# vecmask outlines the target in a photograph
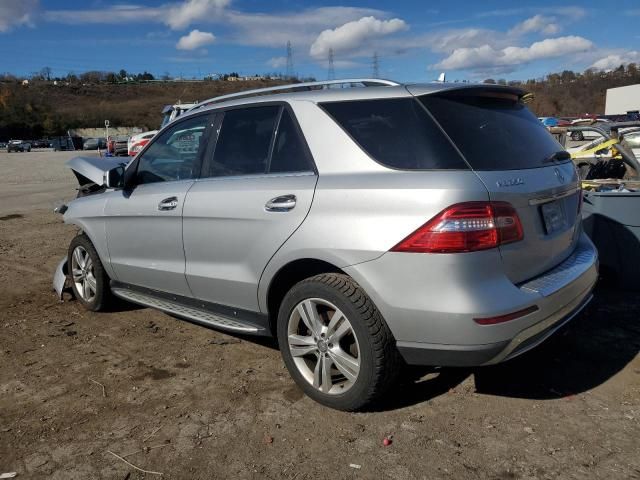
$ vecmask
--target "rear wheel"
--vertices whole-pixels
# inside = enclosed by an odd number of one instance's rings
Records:
[[[287,293],[281,305],[278,318],[278,340],[284,361],[292,377],[307,395],[320,403],[336,409],[349,411],[359,409],[381,397],[388,389],[395,378],[401,362],[392,334],[372,301],[350,277],[340,274],[321,274],[298,283]]]
[[[73,292],[77,300],[80,301],[85,308],[92,311],[98,311],[106,309],[112,301],[112,296],[109,284],[110,280],[104,269],[99,257],[94,247],[89,239],[86,235],[79,235],[73,239],[70,245],[68,258],[69,266],[69,273]]]

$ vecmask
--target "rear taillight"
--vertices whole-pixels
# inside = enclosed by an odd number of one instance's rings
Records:
[[[441,212],[390,250],[396,252],[433,253],[450,253],[469,252],[494,248],[500,245],[518,241],[523,239],[523,232],[520,220],[513,206],[505,202],[468,202],[453,205]]]

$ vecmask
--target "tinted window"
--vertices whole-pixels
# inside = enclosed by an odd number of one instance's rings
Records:
[[[279,124],[269,169],[269,173],[284,172],[312,171],[312,167],[308,160],[307,151],[297,130],[290,113],[284,108]]]
[[[225,112],[213,159],[210,167],[209,176],[224,176],[266,173],[272,139],[280,108],[279,106],[268,106],[234,110]]]
[[[463,94],[440,95],[424,95],[421,100],[461,151],[472,168],[476,170],[504,170],[534,168],[542,166],[545,159],[564,148],[552,136],[535,116],[514,96],[486,96]]]
[[[194,178],[197,174],[199,153],[204,146],[203,137],[208,117],[201,115],[172,126],[160,134],[140,158],[137,171],[137,183],[150,183]]]
[[[371,157],[388,167],[402,169],[467,169],[467,166],[437,126],[416,100],[409,98],[390,99],[325,103],[321,105],[355,140]]]

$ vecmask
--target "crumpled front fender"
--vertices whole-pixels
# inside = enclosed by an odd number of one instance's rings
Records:
[[[69,259],[65,256],[63,260],[61,260],[56,269],[54,274],[53,283],[53,287],[60,301],[63,300],[62,296],[64,291],[69,288],[67,284],[67,277],[68,269],[67,264]]]

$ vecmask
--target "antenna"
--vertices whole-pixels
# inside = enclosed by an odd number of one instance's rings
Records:
[[[373,53],[372,66],[372,77],[374,78],[378,78],[380,77],[379,72],[379,59],[377,51]]]
[[[287,55],[286,56],[286,71],[285,75],[288,80],[293,78],[294,77],[293,68],[293,61],[292,46],[290,41],[287,41],[286,48]]]
[[[334,80],[335,78],[334,57],[334,53],[333,48],[330,48],[328,54],[328,77],[327,75],[328,80]]]

